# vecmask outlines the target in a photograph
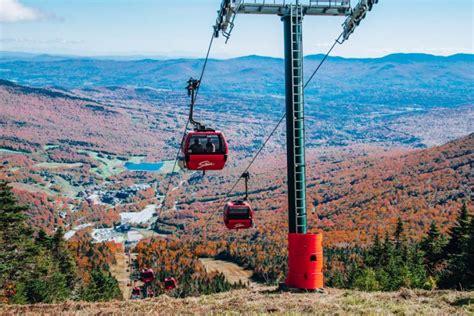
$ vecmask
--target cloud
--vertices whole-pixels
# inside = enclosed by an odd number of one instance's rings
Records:
[[[26,21],[31,21],[40,20],[46,18],[46,14],[37,9],[26,6],[20,3],[19,0],[0,0],[0,23],[10,23]]]

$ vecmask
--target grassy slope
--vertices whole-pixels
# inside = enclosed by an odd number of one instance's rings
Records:
[[[275,287],[261,287],[250,290],[236,290],[230,293],[224,293],[206,296],[177,299],[164,295],[157,298],[137,301],[97,303],[75,302],[53,305],[0,306],[0,314],[14,315],[19,314],[39,314],[84,315],[112,314],[116,315],[145,314],[157,314],[200,313],[277,313],[281,314],[289,312],[316,314],[382,314],[386,315],[399,314],[448,315],[446,314],[467,315],[474,313],[474,292],[436,291],[432,292],[404,290],[391,293],[368,293],[344,290],[328,289],[326,294],[304,293],[283,293],[275,291]]]

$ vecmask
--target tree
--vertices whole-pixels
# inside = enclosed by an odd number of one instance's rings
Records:
[[[450,240],[445,249],[446,254],[458,254],[462,253],[466,246],[469,238],[469,230],[470,222],[468,210],[466,204],[464,204],[461,209],[458,217],[455,224],[451,229],[449,233]]]
[[[10,188],[6,182],[0,181],[0,289],[15,288],[18,283],[28,278],[34,267],[35,257],[38,251],[33,242],[32,237],[32,232],[25,223],[26,217],[24,213],[27,208],[18,204]],[[16,290],[9,291],[7,292],[0,290],[0,296],[8,301],[16,294]]]
[[[436,277],[440,272],[442,268],[440,265],[444,257],[443,254],[444,248],[446,247],[447,241],[445,237],[441,234],[435,222],[433,221],[430,226],[427,236],[422,239],[421,244],[421,249],[424,253],[424,261],[429,275]]]
[[[91,274],[92,278],[90,282],[87,286],[83,288],[80,294],[80,299],[88,301],[107,301],[113,299],[121,299],[122,295],[116,279],[108,273],[98,269],[96,269]]]
[[[395,245],[397,249],[400,249],[403,241],[403,234],[404,230],[403,223],[401,217],[399,217],[397,221],[397,225],[394,234]]]
[[[444,251],[447,258],[448,265],[446,271],[443,275],[442,285],[446,287],[464,289],[470,285],[466,277],[468,274],[471,264],[467,261],[469,257],[469,253],[470,231],[471,221],[466,204],[464,204],[460,211],[458,218],[455,224],[451,229],[449,233],[450,239]]]
[[[62,228],[59,226],[51,240],[51,251],[54,259],[57,263],[59,268],[60,273],[64,275],[66,280],[67,287],[72,290],[76,282],[77,274],[76,264],[67,247],[64,238],[64,233]]]
[[[364,291],[375,291],[380,290],[380,285],[378,280],[377,279],[376,272],[371,268],[367,268],[363,269],[358,273],[354,279],[353,287],[359,290]]]
[[[374,237],[372,246],[369,248],[368,253],[366,260],[367,264],[371,266],[380,265],[381,262],[383,257],[384,251],[382,243],[380,242],[380,238],[378,234],[375,234]]]
[[[470,236],[468,245],[468,249],[466,259],[467,264],[466,283],[466,288],[470,289],[474,289],[474,216],[471,216],[469,235],[470,233]]]

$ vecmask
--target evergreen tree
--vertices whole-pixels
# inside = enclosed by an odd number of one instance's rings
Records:
[[[407,247],[408,251],[407,257],[408,259],[405,263],[409,272],[409,277],[408,282],[404,284],[405,287],[414,288],[420,288],[427,287],[431,290],[432,286],[428,284],[427,274],[424,262],[424,255],[420,248],[419,244],[413,243]]]
[[[436,277],[441,270],[440,264],[444,258],[443,253],[445,246],[446,248],[447,241],[445,237],[441,234],[435,222],[433,221],[430,226],[427,236],[422,239],[421,244],[421,249],[424,253],[424,261],[429,275]]]
[[[474,289],[474,216],[471,216],[469,235],[470,234],[468,245],[468,249],[466,259],[467,264],[466,283],[466,288],[471,290]]]
[[[379,234],[375,234],[374,237],[372,246],[368,249],[367,256],[365,260],[368,265],[373,267],[376,266],[380,265],[382,261],[384,251],[383,246],[380,240]]]
[[[378,280],[377,279],[377,274],[375,270],[371,268],[366,268],[359,270],[359,271],[355,277],[353,283],[353,287],[356,289],[363,291],[375,291],[380,290],[380,285]]]
[[[122,299],[122,294],[119,287],[116,279],[108,273],[101,270],[97,269],[92,271],[90,283],[84,288],[82,290],[80,294],[80,299],[88,301],[106,301],[114,299]]]
[[[43,229],[40,229],[36,238],[36,244],[47,249],[51,249],[51,239]]]
[[[459,254],[464,251],[468,241],[469,237],[469,230],[470,222],[468,210],[466,204],[464,204],[461,209],[457,220],[455,225],[451,229],[449,233],[450,240],[445,249],[446,254],[450,255],[455,254]]]
[[[397,225],[394,234],[395,245],[397,249],[400,249],[403,242],[403,236],[404,230],[403,223],[401,217],[399,217],[397,221]]]
[[[16,200],[10,188],[6,182],[0,181],[0,297],[4,297],[7,301],[11,299],[11,295],[15,295],[15,289],[19,282],[29,279],[29,275],[33,269],[35,261],[35,256],[38,252],[32,240],[32,232],[25,223],[26,217],[24,213],[26,211],[26,207],[18,205]],[[6,293],[1,289],[14,288]]]
[[[60,273],[61,273],[65,276],[67,287],[72,290],[76,282],[76,274],[77,276],[76,264],[67,247],[64,238],[64,233],[62,228],[58,227],[54,235],[51,240],[51,251],[54,259],[57,263],[59,268]]]
[[[467,262],[468,258],[470,235],[470,217],[468,211],[467,206],[463,205],[455,225],[452,228],[449,233],[450,239],[445,249],[448,265],[442,279],[442,285],[446,287],[464,289],[470,285],[467,282],[466,276],[468,273],[470,263]]]

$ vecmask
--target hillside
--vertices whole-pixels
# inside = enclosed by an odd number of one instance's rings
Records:
[[[471,88],[473,60],[472,55],[457,55],[446,57],[418,54],[397,54],[375,59],[346,59],[332,56],[321,70],[316,79],[306,90],[306,118],[308,126],[313,126],[308,136],[308,146],[345,146],[357,143],[371,143],[420,147],[428,145],[438,145],[472,131],[474,95]],[[0,59],[0,78],[28,86],[72,91],[81,97],[121,104],[137,101],[157,107],[161,116],[183,116],[187,102],[183,88],[190,76],[197,76],[203,61],[199,59],[156,60],[152,59],[130,60],[54,57],[46,58]],[[223,130],[227,130],[233,126],[243,128],[239,117],[248,117],[260,121],[276,121],[283,112],[284,96],[284,69],[282,59],[257,56],[248,56],[226,60],[210,60],[197,105],[197,116]],[[306,56],[305,67],[308,76],[323,56]],[[144,124],[154,125],[152,121],[143,120]]]
[[[114,301],[101,303],[71,302],[54,305],[43,304],[20,306],[0,306],[0,314],[5,315],[30,314],[93,315],[111,314],[116,315],[145,314],[159,315],[180,314],[219,314],[223,313],[264,314],[270,313],[286,315],[290,312],[318,315],[325,314],[373,314],[396,315],[404,314],[413,315],[446,315],[450,314],[467,315],[474,313],[473,292],[437,291],[433,292],[405,290],[399,292],[375,293],[330,289],[325,294],[311,293],[305,294],[283,293],[278,291],[273,287],[261,287],[253,290],[239,290],[225,293],[180,299],[172,298],[165,295],[156,298],[139,301]]]
[[[142,161],[160,161],[174,157],[185,115],[183,106],[177,107],[169,95],[151,90],[140,90],[125,88],[68,91],[48,88],[30,88],[1,80],[0,94],[3,104],[1,117],[2,133],[0,140],[2,160],[7,172],[1,176],[12,181],[23,202],[33,204],[32,220],[48,227],[55,221],[75,226],[92,225],[89,221],[77,221],[92,212],[94,218],[107,225],[118,220],[120,212],[143,210],[148,205],[159,205],[153,197],[167,189],[163,180],[165,170],[155,173],[128,172],[124,163]],[[397,147],[393,131],[386,129],[384,146],[380,147],[377,141],[343,146],[309,148],[307,153],[308,167],[308,205],[313,206],[310,215],[313,228],[326,230],[329,244],[364,242],[375,232],[382,232],[400,216],[410,222],[414,233],[425,230],[433,218],[447,228],[454,212],[468,196],[469,170],[472,159],[472,135],[445,145],[420,151]],[[218,124],[225,128],[231,151],[228,167],[220,173],[209,173],[206,178],[184,173],[173,179],[173,189],[166,204],[171,209],[175,200],[180,213],[186,215],[177,221],[193,221],[222,205],[221,196],[242,171],[245,164],[271,129],[271,124],[261,129],[261,122],[267,118],[257,113],[247,116],[246,122],[227,122],[214,113],[208,113],[219,119]],[[278,131],[257,162],[251,184],[251,198],[257,210],[258,222],[271,225],[283,220],[286,208],[284,173],[274,171],[285,167],[284,144],[284,132]],[[417,128],[430,135],[446,135],[447,129],[462,127],[460,133],[465,134],[473,131],[471,116],[474,112],[470,107],[450,110],[424,123],[432,126],[434,120],[440,124],[432,133],[418,124],[423,117],[413,116],[409,124],[402,125],[404,129]],[[134,184],[150,186],[150,182],[152,187],[139,193],[132,199],[120,200],[112,197]],[[308,125],[308,131],[330,143],[334,142],[334,137],[321,134],[317,127]],[[82,202],[94,194],[99,195],[102,205],[88,205]],[[172,212],[164,216],[174,221],[176,213]],[[275,216],[267,217],[263,211],[275,211]],[[230,196],[235,197],[242,188],[238,185],[237,192]],[[373,129],[365,129],[372,136]]]
[[[312,150],[307,153],[308,205],[313,206],[308,216],[311,229],[325,231],[325,245],[365,244],[376,233],[382,234],[393,227],[399,216],[406,223],[410,236],[416,239],[420,232],[424,232],[433,221],[437,222],[444,230],[448,229],[463,202],[467,202],[471,199],[472,165],[474,158],[474,134],[438,147],[420,150],[399,150],[387,151],[371,148],[351,148],[322,151]],[[286,166],[284,155],[276,156],[267,155],[250,170],[253,175],[250,187],[250,199],[256,211],[257,231],[269,235],[278,235],[280,239],[285,237],[286,227],[286,199],[285,174],[277,171]],[[201,201],[195,197],[206,198],[212,188],[219,188],[219,192],[226,193],[241,168],[236,168],[226,180],[224,185],[217,175],[204,182],[192,182],[173,194],[173,198],[177,198],[182,214],[192,214],[194,210],[216,210],[224,203],[219,196]],[[219,228],[220,216],[214,216],[212,230],[218,235],[223,234]],[[238,186],[236,191],[231,197],[242,195],[243,186]],[[220,186],[211,184],[220,181]],[[190,193],[195,199],[189,199]]]

